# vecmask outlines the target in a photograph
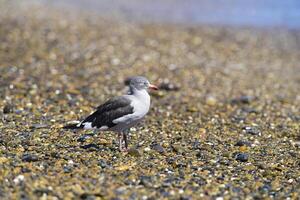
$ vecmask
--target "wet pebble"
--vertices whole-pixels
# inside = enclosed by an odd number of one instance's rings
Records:
[[[23,162],[34,162],[39,160],[39,159],[36,155],[32,154],[23,154],[22,159]]]
[[[239,153],[237,154],[236,154],[235,158],[237,161],[246,162],[248,161],[249,157],[250,156],[246,153]]]
[[[64,173],[70,173],[72,171],[72,167],[70,166],[64,166],[63,169]]]

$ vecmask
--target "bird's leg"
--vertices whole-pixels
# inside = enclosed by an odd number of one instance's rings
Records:
[[[122,131],[123,137],[123,139],[125,143],[125,148],[127,151],[128,147],[127,134],[129,132],[125,131],[123,133]]]
[[[118,133],[119,149],[121,151],[123,151],[123,147],[122,146],[123,140],[122,133]]]

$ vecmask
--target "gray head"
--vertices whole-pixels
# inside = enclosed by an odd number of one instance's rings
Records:
[[[129,86],[131,91],[136,90],[145,90],[149,88],[152,89],[157,90],[158,88],[154,85],[150,84],[150,83],[145,77],[141,76],[133,76],[135,77],[130,77],[127,81],[128,84],[129,82]]]

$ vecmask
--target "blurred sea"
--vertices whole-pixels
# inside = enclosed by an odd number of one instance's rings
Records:
[[[127,19],[132,20],[151,22],[183,23],[186,24],[204,24],[223,25],[244,26],[267,27],[275,27],[300,28],[300,0],[50,0],[40,0],[44,3],[55,6],[68,6],[68,8],[76,8],[76,9],[92,11],[100,15],[112,15],[117,14]]]

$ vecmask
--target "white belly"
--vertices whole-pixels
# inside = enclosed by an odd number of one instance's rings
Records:
[[[128,96],[132,101],[131,105],[134,109],[132,114],[129,114],[113,120],[113,123],[118,124],[111,129],[111,130],[118,131],[122,131],[127,129],[135,125],[148,113],[150,106],[150,97],[147,91],[141,91],[140,93],[133,95]]]

